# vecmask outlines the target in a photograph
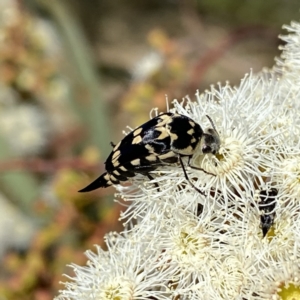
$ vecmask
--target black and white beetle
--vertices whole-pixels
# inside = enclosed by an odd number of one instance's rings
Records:
[[[116,145],[112,144],[114,148],[108,157],[105,163],[106,172],[78,192],[88,192],[102,187],[104,188],[127,180],[131,177],[134,177],[136,173],[140,173],[146,176],[150,179],[153,179],[149,173],[158,167],[167,164],[177,163],[179,161],[184,172],[184,176],[194,189],[203,194],[203,192],[193,185],[188,176],[181,157],[187,157],[189,166],[196,169],[204,170],[190,165],[190,161],[197,148],[201,147],[202,154],[210,153],[215,154],[219,151],[220,143],[219,136],[210,117],[207,116],[213,127],[204,132],[198,123],[186,116],[179,114],[167,112],[157,116],[135,129],[123,138],[123,140]]]
[[[262,232],[264,238],[266,236],[269,230],[274,223],[274,220],[276,216],[275,209],[277,200],[276,199],[276,198],[278,194],[278,190],[274,188],[269,189],[271,190],[264,190],[260,192],[260,198],[261,200],[259,204],[259,208],[262,212],[261,216],[260,217],[260,221]]]

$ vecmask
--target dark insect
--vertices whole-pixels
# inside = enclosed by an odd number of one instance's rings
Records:
[[[263,233],[263,237],[265,237],[272,225],[273,225],[275,217],[275,213],[274,210],[276,206],[276,197],[278,193],[278,190],[274,188],[269,189],[271,190],[265,190],[260,192],[260,197],[261,201],[259,204],[259,209],[264,212],[263,213],[260,217],[261,221],[261,228]]]
[[[183,115],[168,112],[157,116],[132,131],[120,142],[116,145],[112,144],[113,148],[105,163],[106,172],[86,187],[78,192],[88,192],[96,189],[102,187],[104,188],[125,181],[139,173],[147,176],[150,180],[153,179],[149,173],[158,167],[167,164],[177,163],[179,161],[184,173],[186,179],[199,193],[203,194],[203,192],[196,188],[189,179],[181,157],[187,157],[189,166],[196,169],[202,169],[190,166],[190,161],[198,146],[201,146],[202,153],[206,154],[209,153],[215,154],[219,151],[220,141],[219,136],[211,119],[207,116],[213,127],[204,132],[198,123]]]

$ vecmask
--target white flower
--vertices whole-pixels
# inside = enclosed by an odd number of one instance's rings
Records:
[[[142,244],[134,244],[129,239],[127,240],[116,234],[111,234],[107,239],[108,251],[104,251],[97,246],[97,254],[90,251],[85,252],[88,258],[87,266],[83,267],[75,265],[71,265],[76,275],[71,283],[65,283],[66,288],[56,300],[69,299],[81,299],[85,300],[104,299],[102,300],[119,299],[125,300],[138,299],[169,299],[170,293],[163,276],[164,272],[160,267],[159,262],[159,253],[148,251],[146,246]]]
[[[262,300],[266,300],[273,299],[271,300],[295,299],[299,299],[300,295],[300,263],[298,259],[297,261],[289,262],[284,261],[276,262],[272,262],[272,264],[265,265],[261,265],[261,271],[256,279],[259,284],[253,285],[248,291],[249,296],[252,297],[249,299]]]
[[[8,252],[11,249],[21,249],[19,250],[27,249],[35,234],[37,229],[33,221],[24,215],[2,194],[0,194],[0,257],[3,258],[4,254]]]
[[[196,103],[188,98],[183,103],[174,100],[174,107],[171,111],[188,116],[200,124],[205,132],[215,126],[220,138],[220,149],[216,155],[208,154],[204,155],[199,147],[191,162],[191,166],[202,170],[186,167],[189,179],[204,195],[196,191],[187,181],[180,165],[162,166],[152,173],[154,179],[150,181],[141,175],[132,178],[129,186],[117,186],[119,200],[126,202],[126,209],[120,216],[126,226],[122,238],[118,236],[115,243],[108,242],[109,249],[106,253],[98,248],[98,254],[87,253],[91,262],[90,267],[77,268],[75,282],[66,285],[67,290],[61,291],[60,299],[103,299],[107,296],[117,299],[203,299],[297,299],[300,294],[300,216],[299,212],[300,190],[300,76],[300,24],[293,23],[289,29],[293,34],[284,38],[287,42],[282,56],[273,70],[245,76],[239,87],[233,88],[228,85],[215,87],[202,95],[198,94]],[[207,116],[213,120],[213,126]]]
[[[161,66],[163,62],[163,58],[161,54],[153,51],[149,53],[140,59],[136,65],[132,73],[132,76],[135,81],[141,81],[145,80],[157,72]]]
[[[212,126],[206,116],[210,116],[220,136],[221,144],[219,152],[216,156],[212,155],[203,155],[200,150],[193,155],[192,165],[212,174],[207,174],[200,170],[189,169],[188,173],[194,185],[212,197],[212,201],[221,194],[227,204],[230,198],[244,193],[253,195],[257,185],[263,185],[271,174],[273,164],[277,153],[270,153],[270,147],[278,142],[278,136],[282,134],[282,127],[276,124],[272,126],[272,120],[277,120],[276,115],[279,110],[275,102],[281,95],[280,85],[274,85],[274,81],[268,79],[264,76],[250,74],[245,77],[239,89],[234,89],[227,85],[218,89],[212,88],[211,92],[201,95],[197,94],[197,103],[188,99],[185,107],[175,100],[172,111],[188,116],[200,124],[204,130]],[[145,181],[143,176],[137,176],[132,179],[134,185],[126,188],[118,187],[121,192],[121,197],[129,201],[134,201],[134,209],[129,208],[130,211],[134,210],[139,215],[139,211],[145,211],[145,205],[153,206],[153,202],[161,197],[169,198],[174,189],[181,190],[183,186],[185,192],[196,193],[187,183],[180,166],[165,166],[152,173],[157,175],[155,182],[165,188],[157,190],[153,182]],[[271,73],[269,78],[276,76]],[[189,205],[188,201],[183,205]],[[202,202],[206,201],[203,196]],[[155,192],[156,197],[152,197]],[[143,208],[140,207],[142,201]],[[145,195],[143,197],[136,195]]]
[[[287,43],[279,49],[283,50],[280,59],[277,59],[277,63],[275,67],[276,70],[281,73],[284,78],[288,78],[294,81],[299,82],[299,76],[298,76],[300,69],[300,51],[299,47],[300,41],[300,24],[297,22],[291,22],[291,24],[283,26],[284,29],[288,30],[289,34],[280,36],[281,39]]]
[[[20,155],[31,155],[39,153],[47,144],[49,137],[49,127],[45,113],[37,107],[32,105],[18,105],[20,106],[3,107],[0,112],[0,133],[6,138],[10,145],[13,152]]]
[[[236,260],[235,250],[238,245],[237,232],[235,237],[228,238],[228,234],[231,230],[225,221],[226,216],[223,216],[216,211],[204,212],[199,215],[186,211],[173,208],[169,208],[167,216],[162,220],[157,222],[159,229],[155,230],[150,228],[147,237],[153,232],[157,233],[152,238],[153,248],[158,248],[162,254],[160,259],[167,271],[165,275],[168,280],[170,289],[173,291],[173,297],[179,297],[187,295],[191,298],[197,299],[205,297],[217,299],[220,299],[222,294],[226,298],[235,294],[237,296],[245,277],[241,266],[233,271],[228,261]],[[232,276],[228,276],[228,271],[227,267],[231,270]],[[160,234],[158,239],[157,234],[158,230]]]
[[[8,27],[14,25],[17,21],[19,17],[18,5],[16,1],[5,0],[1,0],[0,5],[0,26],[3,27]],[[0,38],[1,40],[1,36]]]

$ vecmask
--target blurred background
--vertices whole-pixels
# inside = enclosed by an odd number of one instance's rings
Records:
[[[60,288],[59,281],[64,280],[63,273],[73,275],[66,265],[71,263],[82,264],[86,262],[83,252],[97,244],[104,246],[103,237],[106,232],[123,229],[117,218],[123,207],[113,201],[114,188],[100,189],[90,193],[80,194],[76,192],[103,172],[103,163],[111,150],[110,141],[117,143],[123,136],[122,130],[128,125],[133,128],[148,120],[151,108],[156,107],[161,111],[166,111],[166,94],[169,101],[189,95],[192,99],[197,89],[202,92],[213,83],[230,81],[231,85],[237,85],[242,77],[252,68],[256,73],[265,67],[272,67],[275,56],[279,56],[278,45],[284,43],[278,40],[282,25],[300,19],[298,0],[242,0],[165,0],[126,1],[122,0],[27,0],[0,0],[0,261],[0,300],[27,299],[51,300]]]

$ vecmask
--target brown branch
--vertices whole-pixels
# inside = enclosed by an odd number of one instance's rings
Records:
[[[17,159],[6,161],[0,161],[0,172],[14,171],[19,170],[23,170],[41,173],[53,173],[61,169],[65,168],[69,168],[77,170],[92,171],[98,171],[104,168],[99,164],[92,164],[88,163],[82,159],[76,158],[61,160],[45,160],[37,158],[33,158],[31,159]]]
[[[277,40],[277,36],[274,31],[268,28],[263,27],[259,26],[253,26],[249,27],[244,27],[236,30],[232,32],[214,48],[210,49],[203,55],[201,57],[196,64],[192,72],[191,80],[189,86],[189,90],[194,91],[199,87],[199,84],[204,76],[205,72],[209,69],[209,67],[224,55],[227,51],[238,43],[245,39],[252,37],[259,38],[266,38],[275,42]]]

